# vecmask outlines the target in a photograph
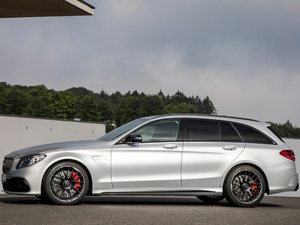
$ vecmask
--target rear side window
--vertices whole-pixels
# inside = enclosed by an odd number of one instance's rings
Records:
[[[220,123],[221,141],[226,142],[242,142],[241,138],[240,137],[236,131],[232,126],[230,123],[222,122],[220,122]]]
[[[273,132],[281,141],[285,143],[283,139],[279,136],[277,132],[275,132],[275,130],[270,126],[266,127]]]
[[[188,120],[188,127],[189,141],[219,141],[219,126],[218,121],[198,120]]]
[[[249,127],[238,124],[234,124],[234,125],[244,140],[244,142],[252,143],[267,144],[273,144],[273,141],[271,140],[267,137],[261,133],[254,129]]]

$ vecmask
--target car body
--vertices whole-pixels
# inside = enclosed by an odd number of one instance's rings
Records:
[[[93,141],[82,141],[50,144],[22,149],[6,155],[3,164],[2,184],[5,192],[9,194],[19,194],[34,195],[40,198],[46,199],[56,204],[75,204],[80,202],[85,195],[128,194],[183,195],[196,196],[200,199],[207,202],[218,202],[225,197],[229,203],[238,206],[254,206],[260,202],[265,193],[270,194],[297,190],[299,181],[295,166],[295,158],[294,153],[284,142],[281,138],[272,131],[269,124],[254,120],[231,117],[193,114],[171,114],[167,115],[145,117],[132,121]]]

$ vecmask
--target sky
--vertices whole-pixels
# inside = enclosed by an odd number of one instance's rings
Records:
[[[294,125],[300,127],[300,96],[299,92],[300,74],[300,0],[142,0],[84,0],[97,8],[93,16],[0,19],[0,81],[13,85],[17,84],[29,86],[43,84],[49,89],[64,90],[74,87],[84,87],[97,93],[103,90],[110,94],[119,91],[123,94],[135,90],[149,94],[157,94],[161,89],[165,95],[173,95],[179,90],[187,96],[198,96],[203,99],[207,96],[213,101],[219,115],[237,116],[279,123],[284,123],[288,120]]]

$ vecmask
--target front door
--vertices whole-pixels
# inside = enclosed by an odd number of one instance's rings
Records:
[[[133,132],[142,136],[142,143],[130,143],[114,144],[112,151],[112,180],[114,188],[134,188],[138,189],[153,188],[168,188],[181,187],[181,167],[182,145],[182,141],[177,141],[180,120],[176,119],[170,120],[161,120],[150,123],[139,129]]]

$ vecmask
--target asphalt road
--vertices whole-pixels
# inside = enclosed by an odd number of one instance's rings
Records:
[[[225,200],[216,205],[209,205],[199,200],[195,197],[186,197],[132,196],[86,197],[80,205],[72,206],[60,206],[47,204],[34,197],[5,195],[0,195],[0,224],[7,225],[13,224],[20,225],[65,224],[75,225],[122,224],[136,224],[140,225],[147,224],[170,224],[174,225],[179,224],[201,225],[236,224],[251,225],[255,224],[262,225],[266,224],[279,225],[300,225],[300,198],[286,197],[274,197],[266,196],[260,204],[253,208],[239,208],[230,206]]]

